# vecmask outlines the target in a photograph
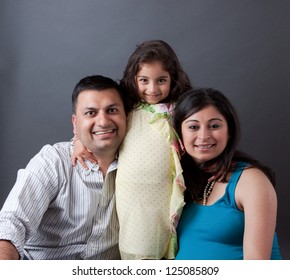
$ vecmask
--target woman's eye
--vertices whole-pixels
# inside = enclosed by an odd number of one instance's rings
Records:
[[[215,124],[211,124],[210,127],[212,129],[216,129],[221,127],[221,125],[217,123],[213,123]]]
[[[200,127],[196,125],[191,125],[190,124],[189,129],[194,130],[196,130]]]
[[[166,79],[159,79],[158,82],[159,84],[163,84],[166,83]]]

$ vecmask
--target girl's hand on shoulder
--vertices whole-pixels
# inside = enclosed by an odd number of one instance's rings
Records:
[[[73,153],[71,159],[72,165],[75,166],[77,161],[86,169],[88,169],[88,167],[85,162],[85,160],[87,160],[93,163],[97,163],[98,161],[98,160],[93,153],[84,146],[76,136],[75,136],[73,140]]]

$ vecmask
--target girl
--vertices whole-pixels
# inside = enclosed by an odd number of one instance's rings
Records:
[[[225,260],[258,259],[281,259],[277,238],[275,231],[277,207],[277,199],[274,187],[274,176],[271,170],[252,158],[236,150],[239,137],[239,122],[235,110],[226,97],[219,91],[208,88],[187,91],[182,95],[175,108],[174,125],[178,134],[181,135],[186,153],[182,157],[181,161],[186,188],[185,194],[186,202],[177,230],[179,239],[179,250],[176,259],[196,259],[200,260],[209,259]],[[208,178],[223,173],[223,180],[208,182]]]
[[[122,259],[174,259],[177,251],[176,227],[184,202],[183,198],[184,186],[180,161],[178,137],[171,125],[171,118],[175,102],[181,93],[191,88],[190,82],[186,74],[183,70],[174,51],[166,42],[159,40],[145,42],[139,45],[129,59],[123,78],[120,84],[127,94],[128,104],[131,110],[128,118],[126,138],[120,148],[119,155],[118,170],[116,180],[116,204],[120,227],[119,236],[119,246]],[[82,147],[73,152],[77,155],[81,154]]]

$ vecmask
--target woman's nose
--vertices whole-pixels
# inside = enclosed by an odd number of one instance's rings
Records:
[[[198,135],[197,137],[202,140],[205,140],[210,138],[210,134],[208,129],[204,128],[202,128],[198,131]]]

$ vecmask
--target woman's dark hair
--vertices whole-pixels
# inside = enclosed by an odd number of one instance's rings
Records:
[[[135,77],[140,70],[143,64],[157,61],[161,62],[165,70],[169,72],[171,79],[170,93],[168,97],[163,102],[171,102],[176,101],[179,95],[184,92],[192,88],[190,81],[186,73],[184,72],[176,55],[172,48],[165,42],[161,40],[152,40],[150,41],[146,41],[139,45],[130,57],[126,66],[123,77],[120,82],[121,87],[123,88],[128,95],[127,101],[130,108],[135,108],[140,105],[141,99],[139,95]]]
[[[184,120],[208,106],[214,106],[223,116],[227,122],[229,138],[225,149],[219,156],[207,162],[197,165],[193,159],[186,152],[182,157],[181,162],[184,172],[183,172],[186,185],[189,191],[190,199],[196,199],[201,193],[209,177],[213,175],[225,174],[225,179],[228,173],[233,171],[237,162],[242,161],[249,163],[249,167],[254,167],[258,168],[265,173],[274,186],[275,184],[275,178],[273,173],[270,169],[248,155],[237,150],[240,137],[240,126],[237,114],[233,106],[225,95],[219,91],[211,88],[197,88],[188,91],[181,95],[175,106],[175,112],[173,120],[173,124],[177,133],[182,138],[182,132],[181,127]],[[214,165],[214,169],[209,174],[207,170]]]

